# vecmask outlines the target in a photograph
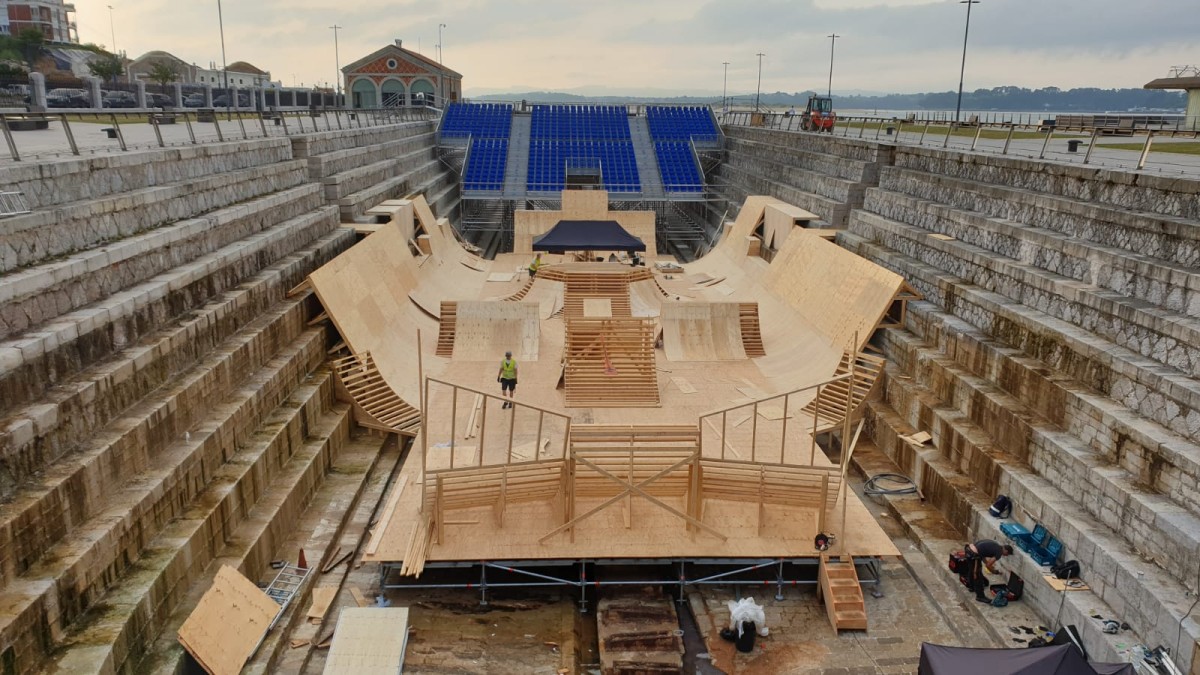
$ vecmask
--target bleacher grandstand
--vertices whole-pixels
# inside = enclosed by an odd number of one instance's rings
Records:
[[[446,110],[438,132],[442,161],[457,170],[462,180],[463,234],[489,251],[504,251],[511,245],[512,210],[553,205],[563,189],[605,189],[616,209],[624,202],[633,202],[660,213],[659,244],[689,259],[702,243],[710,193],[705,178],[706,169],[714,166],[722,151],[722,136],[711,109],[705,106],[657,106],[635,107],[607,105],[452,103]]]

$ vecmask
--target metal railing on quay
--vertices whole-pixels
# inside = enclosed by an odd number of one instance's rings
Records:
[[[0,113],[0,125],[11,160],[16,161],[31,157],[95,154],[102,151],[140,149],[264,138],[377,126],[406,122],[438,119],[442,113],[439,109],[425,106],[355,109],[314,107],[310,108],[255,110],[224,108],[106,109],[102,110],[82,109],[40,112]],[[105,136],[86,134],[85,130],[102,132]]]
[[[974,119],[956,123],[948,120],[866,116],[839,116],[832,131],[804,131],[802,115],[775,112],[729,111],[719,117],[722,125],[808,133],[827,133],[838,137],[901,144],[1080,162],[1086,165],[1097,159],[1096,150],[1120,150],[1139,154],[1126,156],[1135,170],[1144,170],[1151,162],[1159,171],[1170,168],[1190,173],[1200,173],[1200,162],[1170,161],[1171,151],[1158,151],[1150,162],[1156,140],[1195,140],[1200,138],[1200,117],[1162,118],[1151,124],[1150,117],[1135,119],[1123,117],[1113,125],[1114,117],[1088,116],[1059,116],[1063,123],[1048,119],[1026,122],[996,122]],[[1051,143],[1056,140],[1067,142],[1065,152]],[[1107,161],[1120,161],[1108,155]]]

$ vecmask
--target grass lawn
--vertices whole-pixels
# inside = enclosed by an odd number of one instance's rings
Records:
[[[1170,153],[1194,155],[1200,155],[1200,142],[1174,142],[1172,143],[1162,143],[1152,144],[1151,149],[1151,153]],[[1141,151],[1144,147],[1144,143],[1113,143],[1109,144],[1096,144],[1100,148]]]

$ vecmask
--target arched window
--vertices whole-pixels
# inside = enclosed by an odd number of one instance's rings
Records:
[[[388,79],[383,82],[381,87],[382,91],[382,107],[398,107],[406,105],[406,90],[404,85],[400,80]]]
[[[355,108],[374,108],[378,106],[377,101],[377,93],[375,85],[369,78],[358,78],[353,82],[351,91],[352,95],[352,106]]]

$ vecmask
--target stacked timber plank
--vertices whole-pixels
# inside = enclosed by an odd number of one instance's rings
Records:
[[[601,674],[608,675],[674,674],[683,672],[682,658],[684,649],[679,629],[679,621],[671,599],[652,589],[644,589],[640,592],[630,591],[609,594],[599,600],[596,617],[600,650]]]
[[[0,589],[0,651],[6,673],[132,671],[212,562],[224,555],[239,558],[247,575],[258,579],[284,535],[293,529],[350,434],[349,407],[335,403],[332,374],[320,368],[326,344],[325,329],[311,327],[308,297],[286,292],[353,242],[353,231],[339,229],[336,208],[323,206],[320,187],[307,182],[306,162],[293,159],[289,139],[263,139],[54,162],[53,172],[35,164],[0,169],[0,187],[24,191],[34,212],[4,220],[0,232],[0,355]]]

